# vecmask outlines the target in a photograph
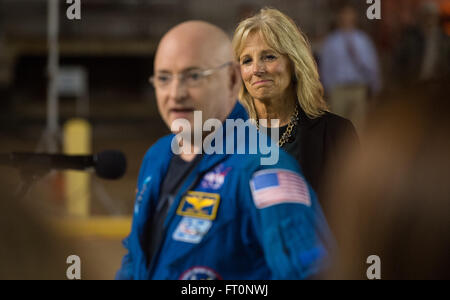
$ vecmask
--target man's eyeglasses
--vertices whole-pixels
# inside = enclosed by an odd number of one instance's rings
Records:
[[[164,73],[162,72],[153,76],[149,77],[149,81],[156,89],[156,87],[160,88],[164,88],[170,85],[174,77],[178,77],[179,81],[189,87],[194,87],[199,85],[205,77],[212,75],[215,72],[223,68],[232,64],[232,62],[227,62],[219,66],[208,70],[195,69],[189,70],[185,72],[177,74]]]

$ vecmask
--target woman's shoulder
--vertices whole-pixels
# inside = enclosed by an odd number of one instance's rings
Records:
[[[330,112],[325,112],[320,116],[315,118],[311,118],[308,116],[303,112],[301,112],[300,119],[304,125],[314,125],[319,123],[326,124],[331,124],[335,126],[340,126],[338,125],[347,126],[352,125],[351,121],[347,119]]]
[[[338,125],[353,126],[353,125],[350,120],[347,119],[336,114],[329,112],[325,112],[325,114],[318,118],[322,118],[325,122],[335,124],[333,125]]]
[[[356,129],[351,121],[345,118],[330,112],[326,112],[322,117],[326,123],[325,127],[327,132],[326,134],[333,138],[346,138],[356,142],[359,140],[356,131]]]
[[[356,135],[356,131],[354,126],[351,121],[345,118],[330,112],[325,112],[324,114],[314,119],[309,119],[307,123],[312,127],[323,128],[320,130],[324,130],[330,135],[338,135],[345,134]],[[315,126],[319,124],[321,126]]]

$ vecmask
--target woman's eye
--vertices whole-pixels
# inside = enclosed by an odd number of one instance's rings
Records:
[[[251,62],[251,59],[247,58],[242,60],[242,64],[247,64]]]
[[[270,55],[266,55],[264,58],[267,60],[272,60],[276,59],[276,56],[271,54]]]

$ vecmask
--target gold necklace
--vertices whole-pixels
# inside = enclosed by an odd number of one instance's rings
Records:
[[[286,130],[283,134],[279,140],[277,144],[280,148],[281,147],[288,141],[292,134],[292,132],[294,128],[298,121],[298,113],[299,115],[298,105],[296,105],[296,107],[292,116],[289,122]],[[259,119],[257,119],[256,122],[256,126],[258,130],[260,129],[259,126]]]

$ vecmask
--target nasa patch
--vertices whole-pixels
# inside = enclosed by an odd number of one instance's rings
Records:
[[[179,279],[180,280],[222,280],[222,278],[217,272],[210,268],[202,266],[195,266],[182,273],[182,274]]]
[[[201,187],[204,188],[216,190],[222,187],[223,184],[226,176],[231,169],[231,167],[225,168],[223,164],[221,164],[212,171],[208,173],[204,176],[202,181],[201,183]]]
[[[200,243],[203,238],[212,226],[212,221],[208,220],[194,218],[188,217],[183,217],[177,228],[174,232],[172,237],[175,240],[183,242],[196,244]]]

